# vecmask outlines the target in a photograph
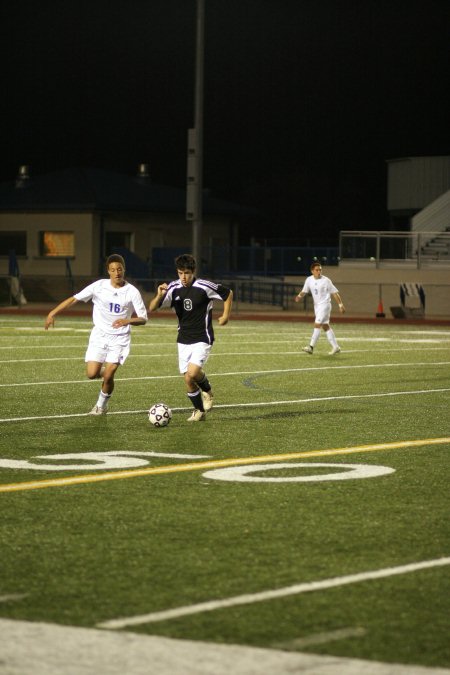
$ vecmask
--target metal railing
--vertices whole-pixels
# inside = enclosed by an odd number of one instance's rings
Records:
[[[411,232],[377,231],[340,231],[340,237],[339,254],[340,264],[368,262],[377,267],[389,266],[402,264],[419,269],[430,266],[450,266],[450,232]]]
[[[337,265],[339,261],[338,254],[338,247],[310,246],[298,247],[254,246],[203,246],[202,255],[201,275],[210,278],[245,276],[250,277],[276,277],[293,276],[309,274],[310,264],[316,260],[328,265]],[[172,277],[174,269],[174,258],[186,250],[175,248],[161,247],[152,249],[152,257],[149,263],[149,276],[166,278],[167,276]],[[131,269],[127,261],[127,270]]]
[[[301,303],[295,303],[295,297],[302,285],[275,280],[239,278],[217,278],[225,285],[233,289],[234,297],[233,313],[251,311],[263,311],[270,308],[281,312],[288,311],[313,317],[313,303],[310,295],[305,296]],[[347,316],[352,315],[375,316],[382,302],[386,316],[391,316],[391,308],[402,305],[401,284],[388,281],[374,283],[365,276],[363,280],[339,282],[338,288],[345,304]],[[71,286],[73,281],[66,277],[50,277],[42,276],[22,277],[23,289],[28,305],[55,305],[73,294]],[[425,316],[450,319],[450,300],[449,283],[427,283],[423,286],[426,299],[423,309]],[[156,290],[161,279],[142,279],[129,277],[130,281],[139,287],[147,305]],[[10,277],[0,277],[0,305],[19,304],[10,291]],[[73,278],[75,293],[92,282],[92,277],[77,276]],[[336,307],[332,309],[336,317]]]
[[[299,290],[298,286],[275,279],[224,278],[213,279],[233,289],[235,310],[239,310],[239,304],[270,306],[286,309],[292,305],[293,298]],[[28,302],[43,304],[56,304],[63,300],[92,282],[92,278],[83,276],[36,276],[22,276],[22,286]],[[161,278],[136,278],[127,274],[129,281],[137,286],[147,302],[154,294],[158,286],[161,282]],[[14,304],[14,298],[8,293],[9,289],[6,285],[3,289],[3,304]]]

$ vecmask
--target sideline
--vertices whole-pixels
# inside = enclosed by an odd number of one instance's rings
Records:
[[[124,479],[152,475],[159,475],[192,471],[199,471],[219,468],[223,467],[272,462],[310,457],[320,457],[399,449],[404,448],[449,444],[450,436],[440,438],[420,439],[342,448],[285,453],[252,457],[232,458],[174,465],[144,468],[124,471],[113,471],[108,473],[81,475],[63,478],[48,479],[0,485],[0,493],[5,492],[24,491],[54,487],[68,486]]]
[[[160,675],[269,675],[343,675],[450,675],[450,670],[445,668],[386,663],[345,657],[329,656],[231,644],[218,644],[202,641],[175,639],[123,631],[119,632],[38,622],[17,621],[0,618],[0,632],[2,636],[2,654],[0,668],[0,675],[75,675],[138,675],[153,673]]]

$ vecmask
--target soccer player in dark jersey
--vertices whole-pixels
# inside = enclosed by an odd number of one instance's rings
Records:
[[[220,326],[228,323],[232,305],[233,291],[221,284],[195,277],[196,261],[190,254],[182,254],[175,259],[175,264],[178,275],[178,280],[159,285],[156,294],[149,303],[149,311],[153,312],[162,307],[172,307],[178,318],[178,344],[179,370],[184,376],[188,396],[194,407],[192,415],[188,418],[189,422],[203,421],[213,405],[213,397],[211,386],[203,368],[209,356],[214,339],[212,316],[213,300],[222,300],[224,304],[222,315],[217,319]]]

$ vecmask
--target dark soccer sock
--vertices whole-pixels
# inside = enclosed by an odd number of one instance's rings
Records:
[[[200,389],[199,389],[195,392],[187,392],[187,395],[195,408],[203,412],[204,412],[204,408]]]
[[[197,382],[197,383],[201,390],[207,392],[211,391],[211,385],[205,373],[202,380]]]

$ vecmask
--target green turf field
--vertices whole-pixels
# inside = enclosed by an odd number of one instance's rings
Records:
[[[311,335],[310,324],[235,321],[216,329],[216,342],[207,366],[216,404],[204,423],[187,424],[190,409],[177,368],[175,319],[158,318],[133,331],[132,353],[116,379],[116,387],[107,417],[86,416],[98,397],[99,382],[85,380],[83,360],[91,323],[88,319],[58,317],[55,330],[45,332],[40,318],[4,316],[0,327],[0,617],[126,631],[206,641],[249,645],[410,664],[450,667],[449,628],[449,566],[450,328],[393,324],[335,324],[335,331],[343,352],[330,358],[328,341],[322,336],[312,357],[300,351]],[[161,399],[174,410],[169,427],[156,430],[147,419],[148,407]]]

